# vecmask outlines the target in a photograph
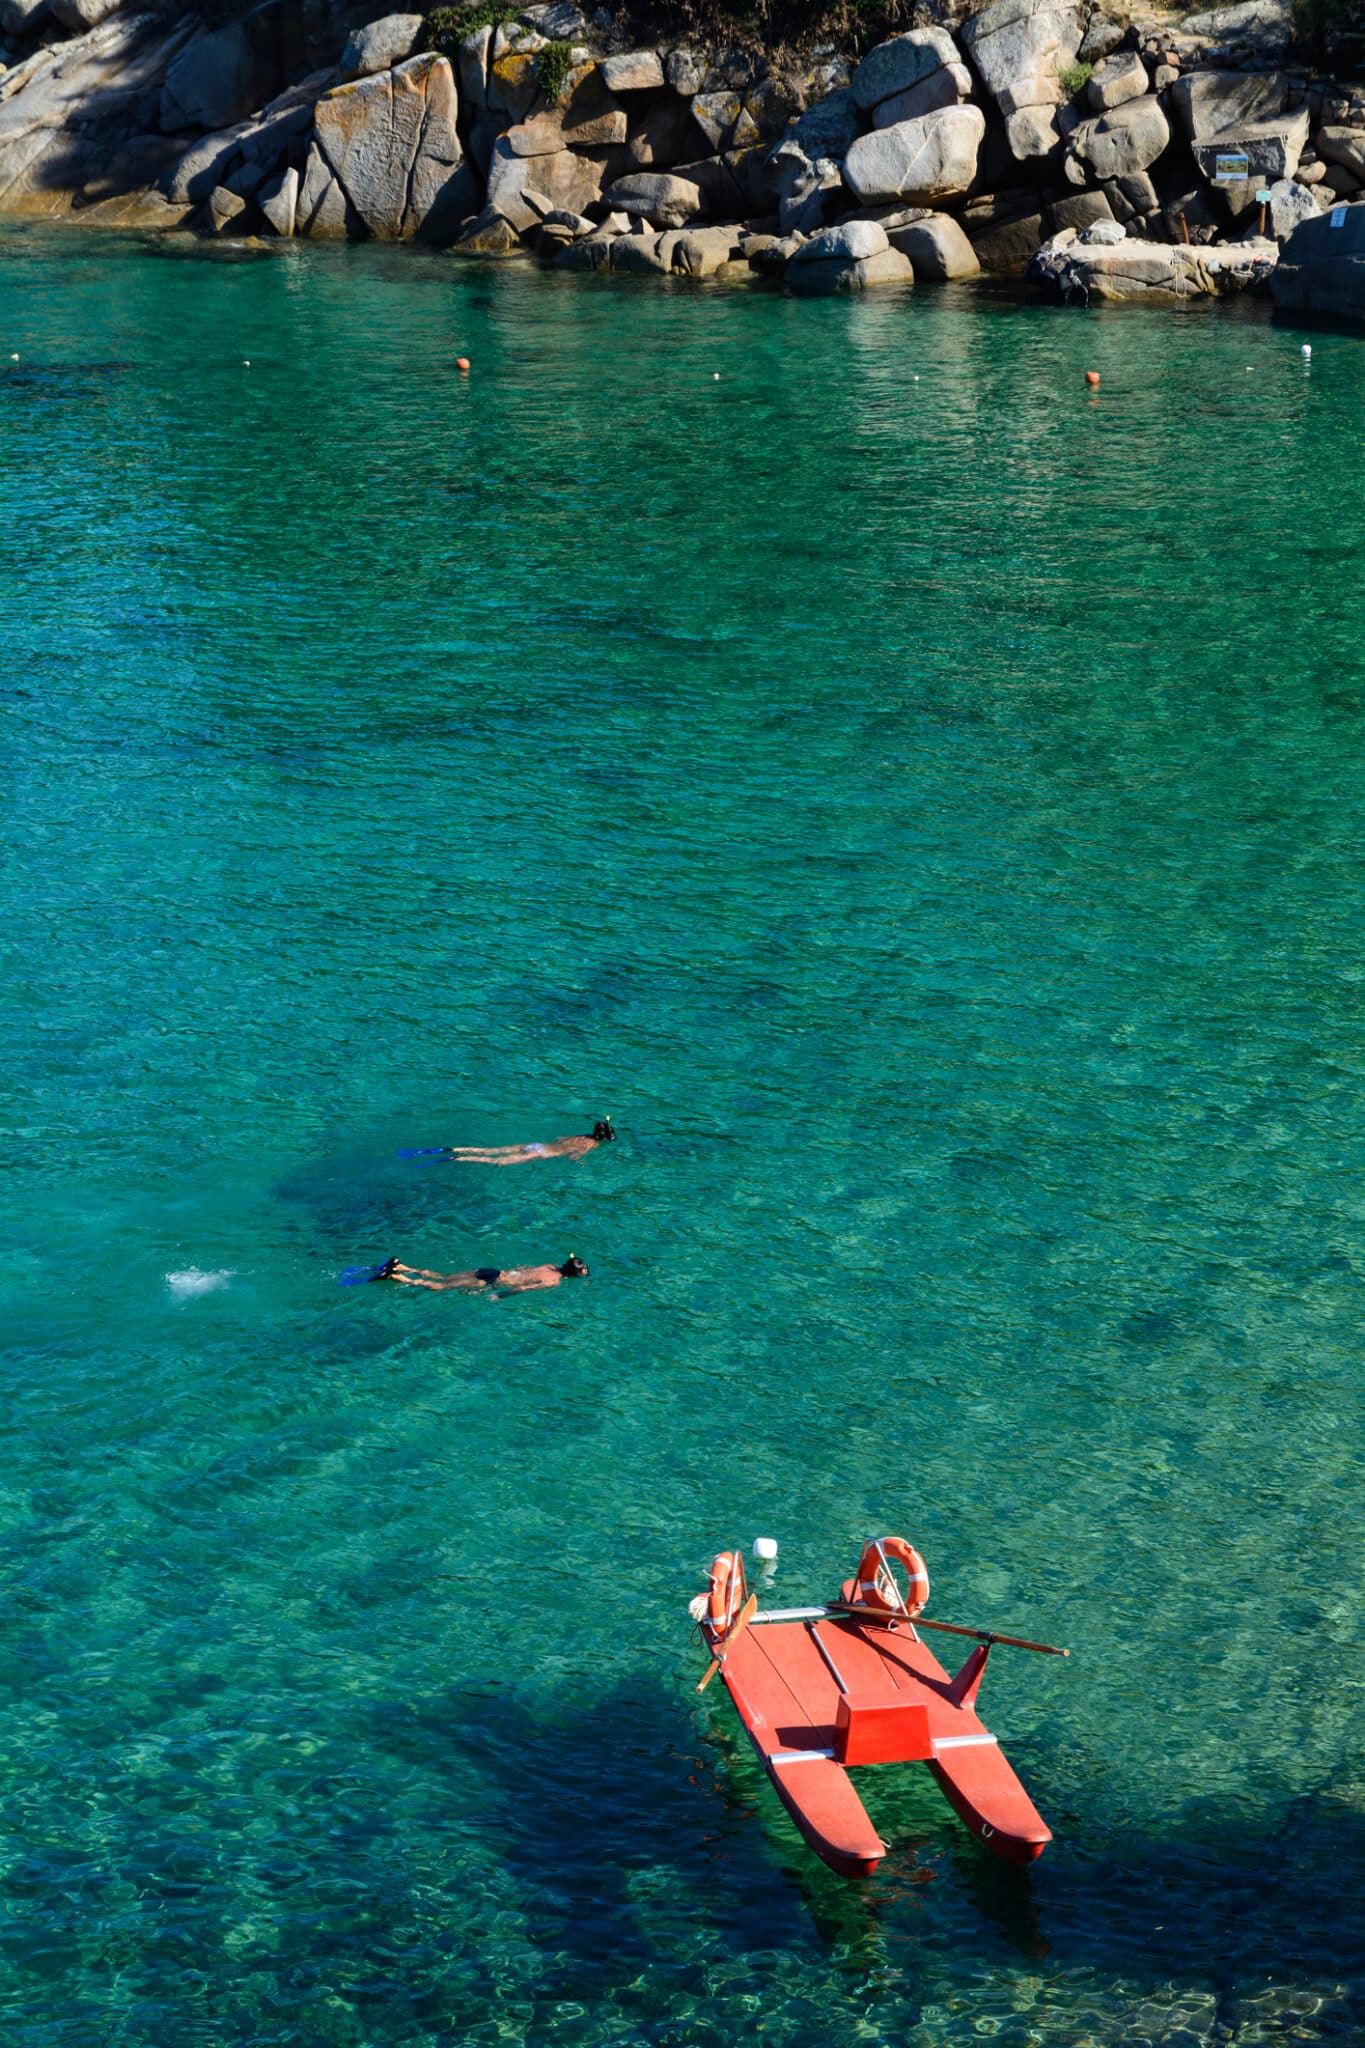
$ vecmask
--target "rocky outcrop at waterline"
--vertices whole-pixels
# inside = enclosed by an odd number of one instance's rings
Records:
[[[417,238],[485,261],[531,257],[563,267],[624,275],[781,281],[798,294],[837,293],[1018,271],[1056,298],[1187,297],[1266,285],[1284,243],[1365,202],[1365,95],[1293,67],[1288,0],[1255,0],[1144,27],[1072,0],[994,0],[856,51],[823,45],[804,58],[746,48],[639,42],[626,15],[584,15],[571,0],[543,0],[497,22],[484,9],[461,38],[457,15],[378,14],[363,0],[268,0],[226,23],[101,0],[0,0],[6,67],[0,74],[0,212],[264,239]],[[1315,275],[1333,260],[1329,228],[1313,246]]]

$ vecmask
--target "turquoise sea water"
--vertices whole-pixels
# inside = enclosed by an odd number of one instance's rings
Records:
[[[0,1466],[0,2013],[12,2044],[805,2044],[1320,2043],[1365,2034],[1360,1401],[1365,1212],[1362,572],[1352,517],[1365,412],[1365,343],[1273,325],[1260,311],[1070,316],[953,290],[838,305],[465,267],[415,251],[290,249],[251,261],[20,231],[0,240],[0,681],[4,694],[4,1456]],[[1027,1876],[987,1859],[915,1769],[862,1780],[892,1854],[874,1883],[846,1886],[800,1846],[703,1666],[684,1608],[713,1549],[775,1534],[782,1604],[825,1595],[883,1529],[925,1551],[938,1614],[1070,1643],[1069,1663],[996,1651],[981,1704],[1058,1838]],[[334,1283],[341,1267],[394,1252],[436,1268],[561,1258],[574,1248],[592,1280],[501,1304]],[[400,1146],[555,1136],[612,1111],[622,1142],[578,1167],[405,1167]]]

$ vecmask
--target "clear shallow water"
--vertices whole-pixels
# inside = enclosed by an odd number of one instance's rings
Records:
[[[4,691],[4,1366],[0,2010],[16,2043],[713,2043],[1106,2044],[1357,2040],[1363,2031],[1359,1333],[1365,1260],[1359,560],[1350,524],[1365,406],[1360,342],[1273,326],[1254,312],[1070,317],[949,291],[834,306],[464,268],[410,251],[289,251],[243,263],[21,232],[0,241],[0,676]],[[863,1781],[893,1855],[872,1886],[845,1887],[802,1850],[701,1668],[683,1608],[720,1543],[776,1533],[783,1601],[825,1594],[875,1528],[907,1532],[928,1555],[938,1613],[1072,1643],[1069,1664],[996,1652],[983,1703],[1058,1838],[1027,1878],[988,1863],[915,1771]],[[341,1267],[393,1251],[435,1267],[563,1257],[588,1257],[591,1282],[503,1304],[334,1285]],[[623,1141],[577,1168],[404,1168],[400,1145],[555,1136],[608,1109]]]

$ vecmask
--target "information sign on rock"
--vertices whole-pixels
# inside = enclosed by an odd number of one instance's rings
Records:
[[[1215,184],[1222,185],[1245,183],[1250,177],[1249,157],[1243,152],[1218,153],[1215,157]]]

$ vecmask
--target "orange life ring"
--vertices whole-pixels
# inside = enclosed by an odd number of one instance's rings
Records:
[[[728,1634],[745,1602],[747,1591],[742,1555],[738,1550],[718,1554],[710,1567],[710,1587],[707,1602],[707,1623],[712,1634],[720,1638]]]
[[[870,1541],[865,1547],[858,1565],[854,1598],[854,1603],[903,1613],[912,1618],[922,1612],[929,1598],[929,1581],[926,1567],[920,1555],[907,1540],[892,1536]],[[903,1598],[890,1567],[892,1560],[903,1566],[909,1581],[908,1596]]]

